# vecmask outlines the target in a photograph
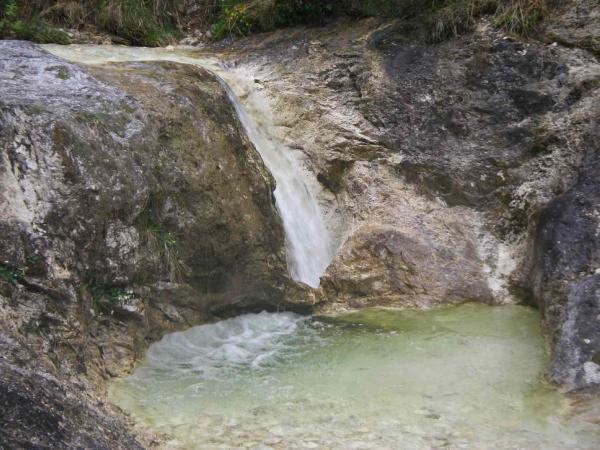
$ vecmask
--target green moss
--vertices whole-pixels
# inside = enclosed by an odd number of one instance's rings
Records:
[[[93,297],[96,302],[107,301],[115,305],[120,304],[135,297],[134,294],[128,291],[121,287],[109,286],[89,286],[89,291]]]
[[[25,269],[13,267],[9,265],[0,264],[0,279],[6,281],[15,281],[25,276]]]
[[[75,114],[75,117],[77,121],[95,128],[101,127],[106,130],[119,136],[124,136],[129,121],[130,111],[116,108],[110,113],[103,111],[80,111]]]
[[[106,122],[110,116],[106,113],[101,111],[79,111],[76,115],[76,117],[80,122],[95,125]]]
[[[60,67],[57,72],[57,78],[64,80],[66,80],[70,78],[70,75],[68,70],[64,67]]]

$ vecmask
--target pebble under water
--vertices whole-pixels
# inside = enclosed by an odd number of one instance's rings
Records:
[[[546,360],[537,311],[518,306],[493,307],[478,305],[466,305],[429,311],[365,310],[332,318],[304,317],[289,313],[251,314],[171,334],[151,346],[144,360],[129,377],[110,386],[111,400],[134,416],[139,422],[171,437],[166,448],[205,449],[460,449],[596,449],[600,440],[599,426],[571,413],[565,397],[541,382]]]

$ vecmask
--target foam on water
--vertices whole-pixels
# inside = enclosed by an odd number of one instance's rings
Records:
[[[219,380],[226,376],[233,376],[247,369],[259,370],[298,351],[298,347],[291,342],[297,342],[300,336],[310,339],[316,339],[317,335],[305,326],[307,318],[289,313],[274,314],[263,313],[243,315],[214,324],[195,327],[185,332],[172,333],[166,336],[159,342],[149,348],[144,363],[133,377],[148,379],[158,373],[165,380],[169,379],[177,381],[184,377],[190,377],[198,381]]]
[[[173,437],[170,447],[192,449],[272,448],[279,449],[428,449],[432,448],[533,449],[598,448],[598,426],[570,416],[562,396],[541,382],[546,360],[536,312],[520,306],[493,307],[471,305],[425,312],[370,310],[335,318],[310,319],[292,314],[263,314],[248,315],[170,335],[150,347],[146,358],[130,377],[111,386],[110,398],[142,422]]]

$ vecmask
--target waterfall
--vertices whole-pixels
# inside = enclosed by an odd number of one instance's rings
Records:
[[[220,81],[237,113],[240,121],[248,136],[276,181],[275,198],[278,211],[281,217],[285,233],[288,269],[292,278],[318,288],[320,276],[333,258],[329,234],[324,224],[318,203],[307,183],[299,160],[293,154],[292,150],[273,137],[272,125],[268,117],[270,112],[264,102],[252,95],[256,93],[251,86],[252,77],[236,78],[234,73],[225,69],[214,59],[196,57],[162,49],[156,49],[110,46],[78,45],[64,46],[46,45],[45,48],[58,56],[74,62],[89,64],[97,64],[109,62],[144,61],[160,60],[178,62],[202,67],[212,72]],[[235,92],[233,85],[242,91],[248,91],[244,101],[240,101],[239,93]]]
[[[276,205],[282,220],[286,236],[288,270],[293,279],[318,288],[320,275],[324,272],[331,259],[328,233],[324,225],[318,203],[306,183],[298,162],[292,155],[290,149],[273,139],[265,121],[252,120],[228,84],[219,76],[220,81],[227,93],[249,138],[252,142],[276,181],[275,197]]]

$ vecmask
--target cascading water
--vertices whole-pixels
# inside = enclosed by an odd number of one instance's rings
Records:
[[[169,335],[149,348],[146,357],[130,377],[110,385],[111,400],[135,416],[141,422],[170,436],[169,448],[227,450],[234,448],[275,449],[415,449],[448,448],[563,449],[568,448],[597,449],[598,426],[583,415],[574,417],[562,403],[560,394],[539,382],[546,362],[537,312],[523,307],[467,305],[459,307],[422,312],[408,311],[368,310],[340,317],[316,319],[285,313],[247,315]],[[47,47],[53,53],[74,61],[91,64],[113,61],[167,60],[202,66],[221,77],[241,122],[277,182],[276,201],[287,235],[290,275],[315,287],[332,254],[329,241],[317,204],[290,149],[275,140],[269,109],[253,85],[253,77],[220,67],[218,62],[163,50],[91,46]]]
[[[319,286],[319,278],[331,260],[328,234],[322,220],[318,204],[304,180],[297,161],[291,156],[291,151],[273,139],[266,121],[256,120],[261,111],[255,109],[258,103],[250,101],[251,93],[247,98],[247,108],[254,112],[254,120],[250,120],[248,114],[228,84],[222,81],[231,101],[248,136],[261,155],[266,165],[275,179],[277,186],[275,192],[276,204],[281,217],[286,234],[288,262],[288,268],[293,278],[314,287]]]
[[[280,142],[273,138],[273,125],[270,119],[269,108],[249,83],[254,78],[247,74],[237,77],[235,71],[225,69],[214,59],[191,56],[161,49],[151,49],[124,47],[82,46],[64,46],[48,45],[44,47],[51,52],[70,61],[88,64],[96,64],[110,62],[143,61],[158,60],[178,62],[199,66],[211,71],[219,78],[228,95],[249,138],[252,142],[276,181],[275,198],[277,207],[282,220],[286,238],[288,269],[292,278],[314,287],[319,286],[319,278],[333,257],[329,235],[324,225],[319,206],[314,195],[305,180],[305,176],[300,168],[301,162],[294,157],[292,151]]]

